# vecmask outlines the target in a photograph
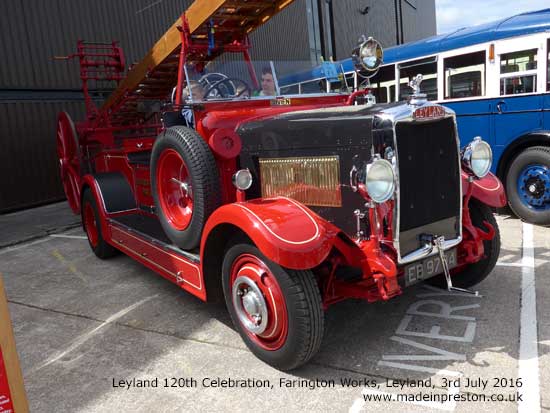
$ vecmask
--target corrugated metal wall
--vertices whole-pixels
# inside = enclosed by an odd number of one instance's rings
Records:
[[[54,201],[63,198],[63,192],[57,170],[58,166],[56,152],[56,119],[58,111],[65,110],[79,117],[84,115],[83,105],[78,101],[51,101],[47,102],[25,101],[0,103],[1,150],[0,155],[0,206],[2,210],[11,210]]]
[[[334,43],[335,47],[334,56],[337,60],[348,58],[359,37],[363,34],[374,37],[381,42],[382,46],[386,48],[397,44],[397,35],[401,39],[400,28],[400,20],[402,15],[403,35],[403,43],[410,42],[436,34],[435,5],[435,0],[379,0],[375,1],[351,0],[332,0],[332,9],[334,25]],[[369,11],[364,14],[360,13],[367,7]]]
[[[55,142],[56,116],[60,110],[67,110],[75,120],[84,118],[84,108],[81,101],[78,62],[53,61],[52,56],[69,54],[75,51],[77,40],[104,41],[119,40],[126,56],[127,64],[140,60],[166,30],[193,1],[187,0],[0,0],[0,104],[0,140],[2,144],[0,152],[0,213],[62,199],[64,195],[58,172]],[[288,59],[309,60],[305,0],[298,0],[251,36],[254,47],[253,56],[258,59]]]

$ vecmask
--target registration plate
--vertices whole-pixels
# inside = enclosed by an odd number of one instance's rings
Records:
[[[442,263],[438,255],[435,255],[420,261],[417,261],[407,265],[404,270],[405,286],[408,286],[436,275],[443,273],[443,268]],[[456,249],[452,249],[445,252],[445,256],[450,270],[451,269],[457,266],[457,254]]]

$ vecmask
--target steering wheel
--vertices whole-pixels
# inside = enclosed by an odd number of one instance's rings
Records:
[[[204,95],[204,99],[206,100],[209,98],[229,98],[240,97],[246,94],[249,96],[251,95],[251,89],[249,85],[241,79],[235,78],[231,78],[227,77],[216,82],[211,85],[205,90]],[[239,92],[240,86],[244,86]]]
[[[205,89],[212,85],[213,84],[221,80],[229,78],[225,74],[217,72],[212,72],[214,73],[208,73],[200,77],[198,81],[198,83]]]

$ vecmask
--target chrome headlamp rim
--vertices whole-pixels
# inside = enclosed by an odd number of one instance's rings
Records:
[[[352,60],[357,71],[365,71],[372,75],[379,69],[383,61],[383,49],[378,41],[372,37],[361,36],[359,43],[353,51],[352,54]],[[375,63],[369,65],[367,61]]]
[[[380,158],[376,158],[366,166],[365,187],[370,198],[375,202],[380,204],[390,200],[393,196],[396,190],[396,174],[394,169],[392,163],[385,159]],[[388,189],[384,190],[383,196],[379,196],[375,194],[372,188],[372,183],[369,191],[369,174],[372,176],[375,170],[380,168],[382,168],[389,173],[386,183],[389,183]]]
[[[235,172],[232,177],[232,182],[234,186],[238,189],[242,191],[247,190],[252,186],[253,178],[251,172],[247,169],[242,169]]]
[[[490,171],[492,165],[493,159],[492,149],[491,149],[490,145],[479,136],[476,136],[463,150],[462,156],[462,160],[467,169],[473,173],[477,177],[481,179],[487,175]],[[483,153],[484,151],[486,154],[486,164],[481,170],[473,161],[475,160],[476,154]]]

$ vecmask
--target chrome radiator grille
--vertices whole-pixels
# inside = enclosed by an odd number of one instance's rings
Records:
[[[400,252],[402,256],[421,247],[419,236],[423,233],[436,233],[450,239],[457,238],[460,232],[461,199],[461,180],[458,159],[459,155],[453,118],[445,118],[436,121],[420,122],[398,122],[395,129],[398,157],[399,189],[399,214]]]

